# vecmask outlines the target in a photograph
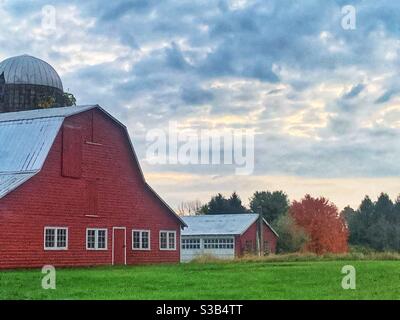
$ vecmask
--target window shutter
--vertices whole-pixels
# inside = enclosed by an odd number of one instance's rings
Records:
[[[89,210],[89,214],[94,215],[98,214],[97,213],[97,186],[96,181],[89,181],[87,182],[88,198]]]
[[[76,178],[80,178],[82,174],[82,135],[80,127],[64,126],[63,129],[62,162],[62,176]]]

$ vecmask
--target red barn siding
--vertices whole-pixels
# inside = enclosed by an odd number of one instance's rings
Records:
[[[242,235],[235,237],[235,256],[241,256],[246,253],[246,241],[251,241],[252,245],[252,250],[255,251],[257,247],[257,235],[258,221],[254,222]],[[275,253],[276,249],[277,237],[265,223],[263,223],[263,240],[268,242],[270,249],[270,253]]]
[[[127,257],[127,264],[161,262],[179,262],[180,246],[174,251],[159,251],[159,230],[175,230],[177,234],[177,244],[180,244],[180,222],[147,187],[143,179],[139,168],[132,154],[129,141],[124,129],[100,111],[96,109],[67,118],[54,143],[42,170],[34,177],[0,200],[0,268],[29,267],[38,267],[48,264],[59,266],[98,265],[112,264],[112,239],[113,227],[126,227]],[[81,178],[77,178],[69,171],[74,178],[63,176],[65,149],[63,143],[63,132],[69,127],[80,128],[81,152]],[[68,251],[45,251],[43,240],[44,226],[68,227]],[[108,246],[106,251],[86,251],[86,228],[97,228],[107,228]],[[151,251],[132,251],[131,239],[132,229],[149,229],[151,233]]]

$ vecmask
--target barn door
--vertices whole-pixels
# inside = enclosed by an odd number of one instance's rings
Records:
[[[122,265],[126,264],[126,228],[120,227],[114,227],[113,230],[113,265]]]

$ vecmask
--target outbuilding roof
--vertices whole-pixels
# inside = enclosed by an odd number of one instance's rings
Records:
[[[182,236],[218,235],[241,235],[258,219],[259,215],[254,213],[240,213],[236,214],[223,214],[207,215],[187,216],[183,216],[182,218],[188,227],[182,231]],[[268,227],[278,236],[271,226],[264,220]]]

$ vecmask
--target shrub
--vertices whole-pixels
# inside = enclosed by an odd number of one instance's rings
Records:
[[[277,243],[277,253],[291,253],[301,251],[304,246],[308,241],[308,237],[304,230],[296,224],[293,218],[288,214],[284,214],[278,218],[274,225],[274,228],[277,232],[279,236]]]

